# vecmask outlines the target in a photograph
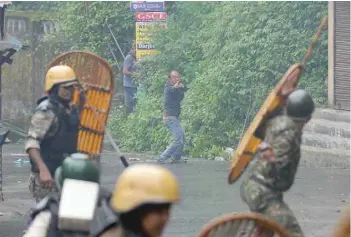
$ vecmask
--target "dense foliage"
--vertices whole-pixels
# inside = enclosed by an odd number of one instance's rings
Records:
[[[13,1],[9,8],[12,10],[16,10],[38,12],[57,12],[60,6],[61,2],[57,1],[39,1]]]
[[[118,1],[114,2],[67,2],[65,8],[61,9],[59,21],[65,35],[65,36],[73,41],[76,49],[88,50],[107,58],[113,59],[111,52],[108,46],[109,43],[118,59],[123,60],[121,53],[117,50],[117,46],[108,28],[108,25],[113,33],[124,54],[129,51],[133,41],[135,28],[134,23],[134,15],[129,12],[129,2],[123,2]]]
[[[181,119],[186,132],[188,146],[186,147],[192,156],[219,155],[225,146],[235,147],[242,134],[243,129],[247,127],[264,99],[290,65],[302,59],[315,31],[323,16],[327,15],[327,3],[323,2],[178,2],[172,10],[168,22],[168,27],[155,38],[157,45],[161,52],[159,55],[144,60],[139,69],[143,77],[140,83],[147,88],[148,93],[139,95],[137,112],[126,118],[113,113],[111,125],[118,135],[124,148],[129,150],[146,151],[144,150],[160,151],[166,147],[171,138],[162,124],[162,93],[168,70],[174,69],[180,71],[183,79],[190,88],[182,104],[183,109]],[[325,80],[327,72],[327,34],[325,30],[313,54],[299,85],[311,92],[316,102],[320,105],[325,104]]]
[[[58,29],[55,35],[46,36],[46,44],[51,44],[57,46],[57,44],[64,42],[63,46],[58,48],[56,54],[66,50],[85,50],[99,55],[107,59],[113,65],[117,63],[112,54],[110,48],[111,48],[120,65],[123,61],[123,57],[116,44],[107,26],[109,26],[115,37],[123,53],[126,54],[130,49],[135,36],[134,15],[129,10],[129,2],[78,2],[74,1],[64,2],[54,2],[14,2],[10,7],[11,10],[17,10],[39,12],[53,12],[52,19],[56,22]]]
[[[165,149],[171,139],[162,122],[162,98],[163,87],[169,70],[179,70],[183,80],[190,88],[183,101],[181,120],[186,132],[187,142],[187,149],[192,156],[208,156],[220,154],[224,147],[235,147],[244,130],[249,124],[264,99],[290,65],[300,61],[303,57],[315,31],[322,18],[327,15],[327,2],[224,2],[167,2],[168,21],[166,29],[157,33],[155,39],[156,46],[160,49],[160,54],[147,58],[137,67],[141,76],[140,87],[146,89],[147,93],[138,93],[137,112],[125,118],[123,109],[115,108],[111,112],[109,124],[113,131],[120,138],[122,149],[137,151],[159,151]],[[60,2],[60,7],[52,6],[58,13],[58,22],[63,36],[70,41],[71,49],[85,49],[98,54],[115,63],[107,44],[112,45],[120,64],[122,58],[107,27],[109,24],[123,50],[126,54],[135,36],[134,14],[129,12],[129,2]],[[299,85],[311,92],[318,106],[323,106],[326,101],[326,92],[325,79],[327,75],[328,60],[327,47],[327,32],[324,31],[312,55]]]

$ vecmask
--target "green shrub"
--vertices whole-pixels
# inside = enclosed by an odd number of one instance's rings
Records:
[[[137,151],[153,151],[158,152],[166,148],[172,137],[166,130],[162,122],[162,111],[163,87],[169,70],[179,70],[182,79],[190,88],[186,95],[182,105],[181,121],[186,133],[187,141],[186,149],[191,156],[204,157],[211,157],[222,154],[224,147],[236,147],[243,131],[247,127],[268,94],[291,65],[298,62],[302,59],[322,17],[327,15],[327,2],[183,2],[177,2],[169,15],[168,27],[156,35],[155,42],[160,51],[159,55],[148,57],[139,64],[138,69],[142,77],[140,84],[147,89],[147,94],[139,95],[136,113],[124,118],[117,112],[112,112],[110,126],[120,137],[123,149]],[[317,104],[321,106],[326,103],[325,84],[328,64],[327,43],[327,32],[324,31],[309,61],[299,86],[308,90],[313,96]]]

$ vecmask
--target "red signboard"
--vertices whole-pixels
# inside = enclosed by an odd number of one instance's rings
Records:
[[[140,12],[136,13],[136,21],[139,22],[143,22],[160,21],[165,21],[167,18],[167,13],[165,12]]]

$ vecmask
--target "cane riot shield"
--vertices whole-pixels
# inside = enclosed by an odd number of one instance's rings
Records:
[[[288,96],[296,87],[306,63],[309,58],[313,48],[317,41],[323,28],[327,25],[327,18],[324,18],[317,30],[302,62],[292,65],[284,75],[266,99],[241,140],[234,154],[228,176],[228,183],[231,184],[237,180],[245,170],[252,159],[257,150],[258,146],[262,140],[261,131],[262,126],[268,117],[273,113],[283,108],[285,104],[285,101]]]
[[[228,236],[237,237],[271,237],[275,236],[284,237],[289,237],[287,230],[278,223],[260,214],[251,212],[245,213],[237,213],[225,215],[214,219],[205,225],[198,234],[197,237],[230,237]]]
[[[114,88],[114,76],[111,68],[107,61],[100,57],[91,53],[79,51],[70,52],[61,54],[50,63],[50,67],[58,65],[67,65],[73,68],[81,85],[86,89],[86,97],[84,106],[80,115],[81,117],[78,139],[78,151],[84,153],[88,154],[91,159],[99,157],[102,151],[105,129],[110,109]],[[77,104],[79,101],[79,90],[75,90],[73,104]]]
[[[282,89],[285,84],[286,91],[293,91],[301,74],[303,68],[301,64],[295,64],[289,69],[280,81],[266,99],[247,130],[241,140],[238,147],[235,151],[230,170],[228,178],[228,181],[230,184],[236,181],[241,175],[249,164],[257,149],[262,140],[261,141],[262,137],[257,135],[259,134],[258,130],[268,115],[270,115],[273,111],[277,111],[279,107],[283,106],[284,99],[281,95]]]

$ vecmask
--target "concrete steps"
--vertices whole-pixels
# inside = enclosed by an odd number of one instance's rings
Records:
[[[350,150],[350,140],[346,138],[334,136],[327,135],[320,133],[318,133],[304,132],[302,138],[302,144],[309,146],[320,148],[329,149],[338,149],[346,151]]]
[[[333,149],[325,149],[317,147],[314,147],[302,145],[301,148],[301,156],[300,165],[303,167],[309,167],[316,168],[314,167],[325,168],[331,168],[329,167],[338,168],[346,168],[346,169],[350,168],[350,156],[345,150]]]
[[[305,126],[304,131],[312,133],[316,133],[321,134],[338,137],[350,139],[350,123],[346,122],[340,122],[332,121],[324,119],[319,119],[315,118],[317,119],[313,119],[310,121]]]
[[[330,109],[317,109],[312,118],[305,126],[302,138],[302,159],[301,161],[302,165],[317,167],[327,167],[350,168],[350,113],[347,111],[341,111]]]
[[[331,121],[341,122],[345,122],[350,123],[350,113],[349,111],[345,111],[329,109],[316,109],[314,113],[313,114],[313,119],[325,119]]]

